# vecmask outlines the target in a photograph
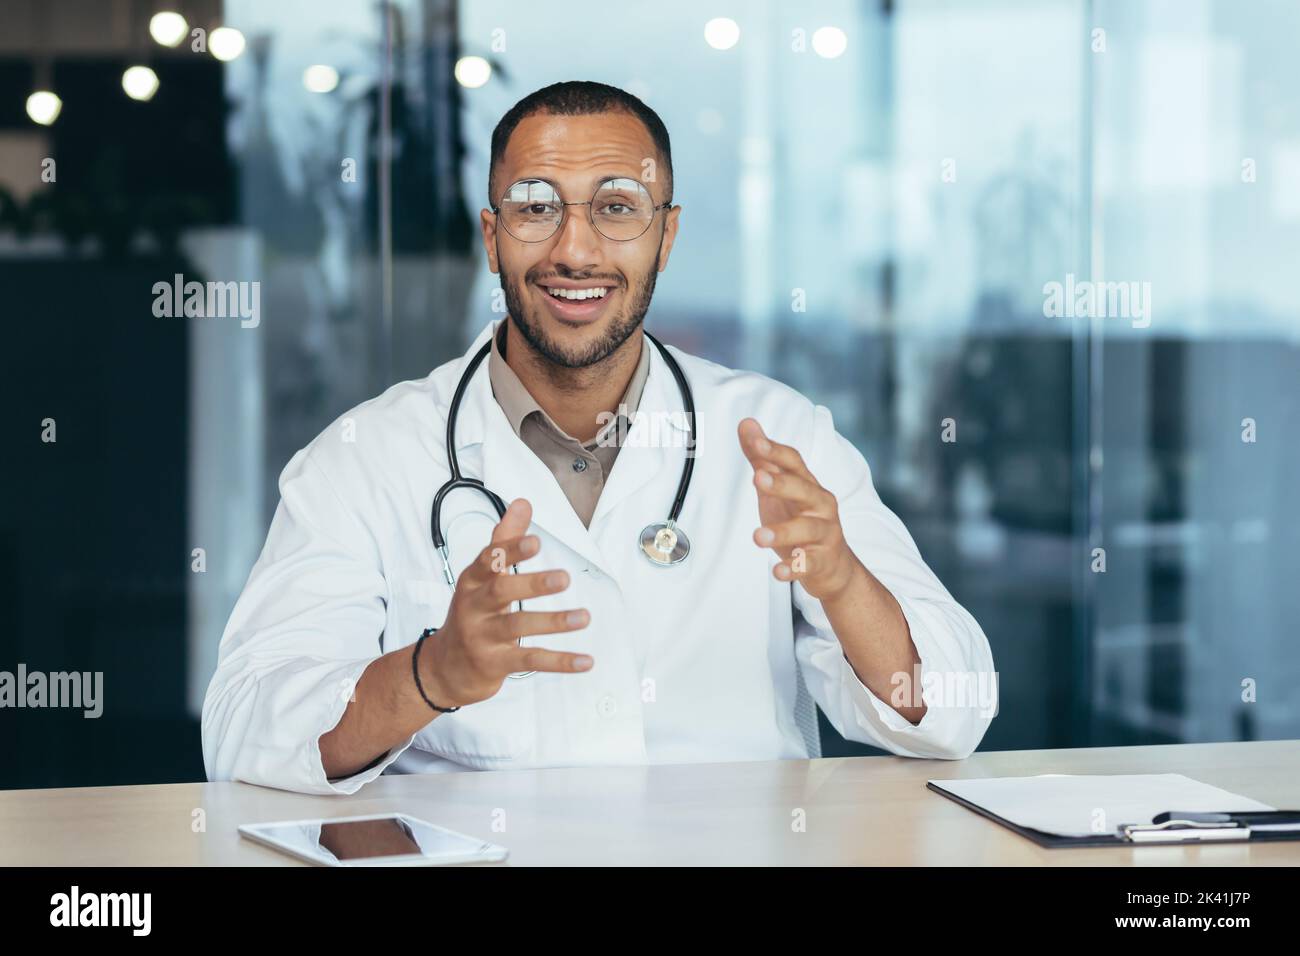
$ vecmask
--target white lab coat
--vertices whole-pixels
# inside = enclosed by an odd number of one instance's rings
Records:
[[[798,447],[816,478],[837,496],[847,543],[901,604],[924,672],[992,674],[993,660],[984,632],[926,566],[901,521],[879,501],[864,457],[833,428],[831,413],[784,384],[754,372],[736,371],[670,347],[693,387],[698,445],[693,480],[679,521],[693,548],[683,565],[653,566],[636,547],[643,526],[666,517],[681,473],[684,438],[662,440],[681,424],[681,398],[670,370],[655,347],[637,418],[604,487],[589,529],[583,526],[554,477],[513,431],[491,390],[485,360],[476,371],[461,405],[455,440],[463,475],[479,477],[505,501],[527,497],[542,548],[519,571],[566,568],[572,581],[567,591],[525,603],[530,611],[587,607],[591,623],[579,631],[525,639],[539,646],[590,653],[596,662],[589,672],[508,679],[494,697],[439,717],[361,774],[329,782],[322,768],[318,739],[337,724],[364,669],[376,656],[413,643],[424,628],[443,624],[451,596],[430,538],[431,498],[447,477],[445,417],[462,370],[503,318],[485,325],[465,354],[350,410],[292,457],[279,478],[281,497],[262,552],[229,619],[203,709],[202,736],[207,776],[312,793],[353,793],[381,773],[806,758],[809,752],[795,721],[796,653],[810,694],[842,736],[911,757],[963,758],[975,749],[992,719],[987,706],[936,706],[926,689],[927,714],[914,726],[862,685],[849,664],[818,601],[770,573],[778,557],[751,539],[760,523],[751,467],[738,444],[737,424],[755,416],[771,438]],[[444,524],[456,576],[488,542],[497,514],[482,494],[460,489],[444,499]],[[654,413],[661,441],[637,444]]]

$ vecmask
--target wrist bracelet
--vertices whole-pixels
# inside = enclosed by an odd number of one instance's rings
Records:
[[[418,671],[418,658],[421,645],[425,638],[436,632],[437,628],[427,628],[416,642],[412,658],[412,670],[415,683],[424,701],[433,709],[442,713],[450,713],[460,710],[459,706],[447,708],[438,706],[428,697],[421,683]]]

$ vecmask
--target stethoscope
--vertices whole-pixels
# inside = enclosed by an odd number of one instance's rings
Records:
[[[689,486],[694,464],[694,414],[693,395],[683,371],[664,345],[644,329],[643,334],[657,347],[676,380],[686,413],[686,457],[674,500],[667,520],[646,525],[638,536],[637,547],[654,566],[667,567],[682,563],[690,553],[690,540],[677,524]],[[455,425],[463,396],[474,373],[491,349],[490,338],[472,359],[461,377],[451,403],[447,420],[446,443],[450,477],[435,494],[431,513],[431,531],[433,544],[440,554],[445,582],[454,590],[455,580],[451,570],[449,549],[441,527],[441,507],[446,495],[459,488],[472,488],[484,494],[494,506],[499,518],[504,516],[508,506],[496,493],[486,487],[481,479],[465,477],[461,473],[455,446]],[[513,678],[527,677],[535,672],[508,675]],[[512,565],[514,572],[518,573],[517,565]],[[517,607],[524,609],[521,600]]]

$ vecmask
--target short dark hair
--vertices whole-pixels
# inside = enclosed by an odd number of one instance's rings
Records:
[[[647,129],[660,156],[660,164],[666,175],[667,201],[672,202],[673,176],[669,133],[658,114],[637,97],[619,88],[592,81],[563,81],[542,88],[521,99],[499,121],[492,135],[488,182],[489,204],[494,206],[501,196],[491,195],[493,176],[504,155],[510,136],[523,119],[538,113],[571,116],[588,115],[616,111],[627,112],[639,119]]]

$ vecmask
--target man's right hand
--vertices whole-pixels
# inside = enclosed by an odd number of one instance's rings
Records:
[[[440,707],[462,706],[495,696],[509,674],[530,671],[553,672],[583,672],[593,665],[591,656],[517,645],[522,636],[573,631],[588,626],[590,615],[586,609],[554,611],[510,611],[512,603],[562,591],[569,586],[569,573],[559,570],[512,574],[510,568],[535,555],[541,546],[538,536],[525,534],[531,520],[531,506],[525,498],[513,500],[494,529],[490,543],[459,576],[444,625],[424,641],[419,660],[421,680],[431,700]]]

